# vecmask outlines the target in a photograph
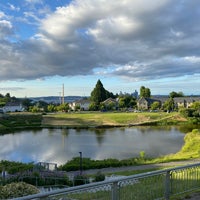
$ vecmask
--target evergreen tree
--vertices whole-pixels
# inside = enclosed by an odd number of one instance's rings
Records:
[[[95,104],[99,105],[100,103],[101,102],[105,100],[106,100],[107,96],[106,94],[107,92],[103,86],[103,85],[100,80],[98,80],[95,87],[91,93],[91,99]]]
[[[100,80],[98,80],[95,87],[91,93],[91,101],[98,106],[99,106],[101,102],[102,102],[108,98],[115,98],[115,95],[113,93],[106,90]]]

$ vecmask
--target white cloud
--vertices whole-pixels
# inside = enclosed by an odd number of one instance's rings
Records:
[[[35,20],[36,21],[40,22],[39,16],[38,18],[35,13],[31,12],[25,12],[23,13],[25,18],[31,18]]]
[[[20,11],[20,7],[17,6],[17,7],[12,4],[8,3],[8,4],[10,8],[10,10],[15,11]]]
[[[171,28],[171,31],[170,31],[173,36],[180,37],[184,36],[184,33],[180,31],[175,31],[175,30]]]
[[[6,20],[0,20],[0,38],[4,38],[4,37],[8,36],[13,33],[12,27],[13,29],[11,22]]]
[[[3,56],[0,56],[1,73],[0,80],[11,79],[33,79],[56,75],[67,76],[98,74],[102,74],[112,76],[124,77],[136,80],[149,80],[155,78],[171,77],[196,74],[200,73],[200,69],[196,66],[199,56],[199,35],[200,31],[199,24],[198,0],[189,1],[155,0],[150,2],[149,0],[122,0],[117,2],[113,0],[74,0],[68,5],[57,8],[54,12],[50,12],[48,5],[45,5],[44,1],[36,1],[26,0],[27,3],[34,4],[40,4],[40,12],[30,12],[30,10],[23,11],[26,19],[28,18],[39,24],[39,28],[32,36],[29,40],[19,42],[14,44],[4,39],[11,34],[13,29],[11,22],[4,20],[0,21],[1,36],[6,44],[0,43],[0,50]],[[14,68],[19,68],[14,75],[9,73]],[[4,17],[4,13],[0,13],[0,19]]]
[[[5,17],[5,13],[0,11],[0,19]]]
[[[44,1],[42,0],[25,0],[26,3],[33,4],[40,4]]]
[[[190,61],[188,62],[199,64],[200,62],[200,55],[199,57],[193,56],[188,56],[183,58],[185,59],[183,60]]]

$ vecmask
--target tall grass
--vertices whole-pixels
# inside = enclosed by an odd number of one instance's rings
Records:
[[[166,162],[178,160],[184,160],[200,158],[200,130],[196,129],[193,129],[193,131],[189,133],[186,134],[184,138],[184,142],[185,142],[182,148],[177,153],[164,156],[164,157],[154,159],[155,162]]]

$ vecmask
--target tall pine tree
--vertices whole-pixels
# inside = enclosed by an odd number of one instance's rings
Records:
[[[91,93],[91,101],[92,101],[97,105],[98,105],[105,100],[110,97],[114,98],[114,97],[113,93],[110,92],[106,90],[100,80],[98,80],[95,87]]]
[[[98,80],[95,87],[91,93],[91,99],[95,104],[99,105],[100,103],[101,102],[105,100],[106,100],[106,91],[104,87],[103,86],[103,85],[100,80]]]

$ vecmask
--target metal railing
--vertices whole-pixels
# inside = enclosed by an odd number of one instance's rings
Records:
[[[35,199],[50,200],[142,200],[140,199],[149,200],[157,200],[162,199],[169,200],[170,197],[189,192],[195,191],[200,189],[200,163],[194,164],[178,167],[139,174],[113,180],[99,182],[78,186],[58,190],[45,193],[32,195],[24,197],[17,198],[14,200],[31,200]]]

